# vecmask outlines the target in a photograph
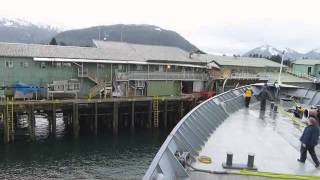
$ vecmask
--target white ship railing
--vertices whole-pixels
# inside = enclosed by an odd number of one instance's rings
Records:
[[[243,94],[246,87],[241,87],[236,89],[230,90],[207,100],[196,107],[183,117],[168,136],[153,160],[143,179],[145,180],[162,179],[186,179],[189,177],[188,173],[175,156],[175,152],[189,152],[192,156],[197,156],[202,147],[207,141],[210,136],[221,123],[232,113],[244,107],[244,99]]]
[[[157,180],[164,179],[168,180],[175,179],[188,179],[189,175],[187,171],[178,160],[175,155],[176,152],[189,152],[192,156],[196,157],[201,149],[218,126],[233,113],[244,107],[244,99],[243,95],[246,86],[230,90],[207,100],[196,107],[183,117],[179,123],[175,127],[169,135],[154,158],[145,175],[142,179],[147,180]],[[320,92],[313,90],[291,86],[283,85],[281,87],[281,97],[293,97],[300,103],[307,105],[320,105]],[[254,92],[259,92],[258,84],[251,86]],[[255,98],[253,98],[254,102]]]

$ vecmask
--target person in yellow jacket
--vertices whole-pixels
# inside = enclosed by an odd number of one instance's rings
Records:
[[[250,102],[251,98],[253,93],[250,87],[247,87],[245,91],[245,105],[248,109]]]

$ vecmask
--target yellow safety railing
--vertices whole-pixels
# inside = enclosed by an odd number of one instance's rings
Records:
[[[241,170],[239,174],[239,175],[252,176],[262,177],[278,179],[287,179],[304,180],[319,180],[320,178],[319,176],[313,176],[295,175],[279,173],[265,172],[255,171],[245,170]]]

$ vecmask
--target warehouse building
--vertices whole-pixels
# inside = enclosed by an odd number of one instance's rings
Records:
[[[203,60],[201,61],[208,61],[209,72],[211,78],[215,79],[214,86],[215,91],[220,92],[237,87],[248,84],[265,82],[274,83],[278,81],[279,76],[280,64],[264,58],[252,58],[248,57],[228,56],[221,56],[209,55],[194,55]],[[287,66],[283,66],[283,72],[281,76],[281,83],[282,83],[310,88],[314,88],[314,83],[309,79],[303,78],[289,73]]]
[[[16,84],[28,84],[30,89],[39,89],[36,94],[37,98],[69,97],[101,97],[114,96],[118,97],[125,96],[178,96],[198,91],[202,91],[208,78],[206,62],[196,58],[192,58],[189,53],[178,48],[170,47],[111,42],[95,41],[96,47],[82,47],[60,46],[27,44],[7,43],[0,43],[0,84],[2,88],[0,93],[4,95],[5,89],[14,89]]]

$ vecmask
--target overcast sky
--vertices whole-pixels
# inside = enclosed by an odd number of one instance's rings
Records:
[[[320,0],[1,0],[0,11],[0,17],[15,18],[21,18],[29,21],[49,24],[55,26],[67,28],[79,28],[97,25],[105,25],[122,23],[127,24],[150,24],[159,26],[163,28],[176,31],[198,47],[208,52],[235,53],[242,53],[257,46],[265,44],[269,44],[279,48],[289,47],[304,52],[320,47]]]

